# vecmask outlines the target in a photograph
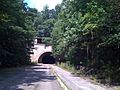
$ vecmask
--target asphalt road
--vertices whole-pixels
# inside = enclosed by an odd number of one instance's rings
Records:
[[[32,66],[24,67],[20,68],[22,67],[18,68],[12,68],[0,70],[0,90],[62,90],[62,89],[57,81],[55,76],[52,74],[52,70],[50,69],[49,65],[48,65],[38,64],[40,65]]]

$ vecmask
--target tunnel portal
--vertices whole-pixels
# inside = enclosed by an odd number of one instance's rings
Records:
[[[43,53],[40,57],[39,56],[38,63],[49,64],[54,64],[56,61],[54,57],[52,56],[52,52],[47,52]]]

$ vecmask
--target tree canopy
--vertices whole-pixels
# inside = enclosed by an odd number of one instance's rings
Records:
[[[27,4],[22,1],[24,0],[3,0],[1,1],[0,2],[0,35],[0,64],[3,66],[15,66],[23,64],[26,64],[30,62],[30,54],[29,56],[30,49],[32,45],[33,38],[35,31],[34,26],[33,28],[33,23],[32,23],[35,16],[35,14],[37,11],[37,10],[27,7]]]
[[[70,64],[74,66],[77,69],[78,66],[84,67],[84,74],[87,75],[92,75],[99,79],[101,78],[102,79],[111,82],[119,82],[120,80],[119,76],[120,74],[120,28],[119,30],[120,23],[119,4],[119,0],[113,1],[115,0],[63,0],[62,4],[61,5],[61,10],[58,16],[58,18],[54,26],[52,33],[52,38],[53,50],[54,54],[60,61],[61,62],[66,62],[64,63],[70,62]]]
[[[30,62],[30,55],[29,53],[31,49],[32,45],[33,38],[37,32],[37,37],[47,37],[46,41],[51,42],[53,46],[53,53],[56,58],[60,63],[63,62],[67,65],[73,67],[77,70],[78,69],[85,75],[91,75],[98,79],[101,79],[102,82],[108,82],[113,83],[120,82],[120,26],[120,0],[63,0],[61,4],[56,5],[55,9],[51,9],[46,5],[41,12],[37,12],[37,10],[33,8],[28,7],[26,3],[23,3],[23,0],[2,0],[0,3],[0,59],[0,64],[7,66],[25,64]]]

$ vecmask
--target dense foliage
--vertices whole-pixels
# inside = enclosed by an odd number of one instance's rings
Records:
[[[45,5],[42,11],[37,13],[37,16],[34,21],[34,25],[37,31],[37,35],[38,37],[42,37],[43,41],[43,43],[44,43],[50,44],[51,42],[51,33],[53,29],[54,25],[54,24],[56,21],[58,14],[60,11],[60,5],[58,5],[60,4],[56,5],[55,9],[49,9],[49,8],[46,4],[46,7]]]
[[[120,82],[120,45],[120,5],[119,7],[120,1],[118,0],[63,0],[62,4],[61,5],[61,10],[58,16],[58,18],[54,26],[54,28],[52,32],[52,36],[53,50],[54,54],[59,61],[59,62],[63,62],[68,63],[68,62],[77,69],[83,70],[84,75],[92,75],[99,79],[103,80],[103,81],[112,83],[115,82]]]
[[[54,8],[53,10],[49,10],[49,7],[46,5],[41,12],[38,13],[36,19],[35,17],[34,25],[36,28],[37,32],[37,36],[40,37],[50,37],[51,28],[53,27],[54,20],[55,16],[54,15],[56,14],[53,15],[54,12],[55,14]]]
[[[6,66],[25,64],[30,62],[30,55],[29,53],[31,49],[32,43],[33,38],[36,30],[37,32],[37,36],[42,37],[48,37],[43,40],[45,43],[52,42],[53,47],[53,53],[54,55],[60,63],[63,62],[75,68],[81,72],[85,75],[91,75],[99,79],[104,82],[108,82],[113,83],[120,82],[120,26],[120,0],[63,0],[62,4],[55,7],[55,9],[50,9],[46,5],[41,12],[37,12],[37,10],[32,8],[27,7],[26,3],[23,3],[23,0],[2,0],[0,3],[0,64]],[[51,40],[52,37],[52,41]]]
[[[35,13],[38,12],[34,9],[28,8],[26,3],[23,3],[23,0],[1,0],[0,3],[0,66],[15,66],[23,64],[28,64],[30,61],[30,54],[29,56],[30,49],[32,45],[32,42],[34,34],[34,30],[33,23],[32,23],[35,16]]]

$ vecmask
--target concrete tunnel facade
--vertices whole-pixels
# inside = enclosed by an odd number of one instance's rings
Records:
[[[54,64],[56,61],[54,57],[52,55],[52,46],[47,46],[44,44],[35,44],[34,46],[35,50],[34,48],[33,53],[31,56],[31,61],[34,62],[41,63],[50,64]]]

